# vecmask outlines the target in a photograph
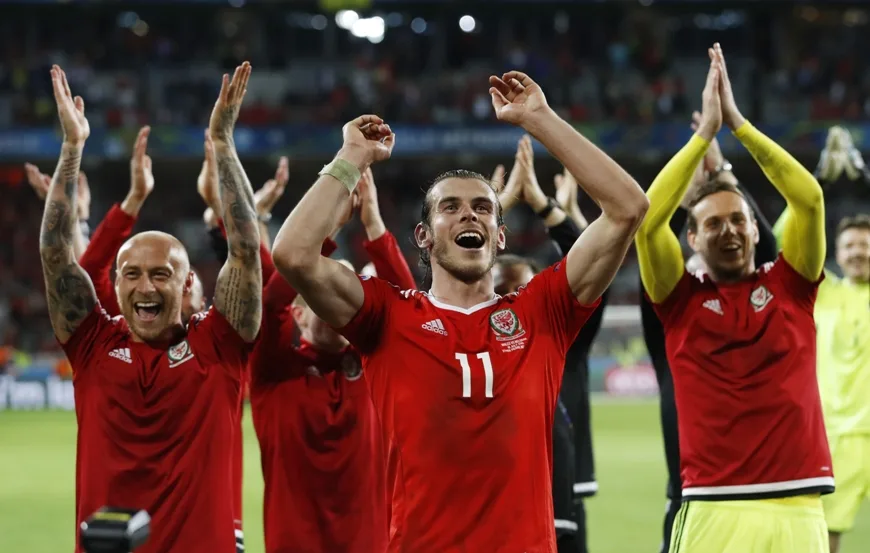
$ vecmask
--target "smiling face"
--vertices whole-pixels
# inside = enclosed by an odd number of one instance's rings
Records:
[[[709,273],[715,280],[724,281],[738,280],[750,274],[754,269],[754,255],[759,236],[757,225],[748,204],[739,193],[728,190],[721,190],[704,196],[690,207],[688,241],[693,250],[699,254]]]
[[[836,261],[846,278],[856,283],[865,283],[870,281],[870,217],[864,216],[844,219],[839,226],[836,241]]]
[[[444,178],[436,183],[428,192],[425,200],[428,209],[424,210],[424,221],[417,225],[415,236],[419,248],[428,254],[433,266],[437,265],[457,280],[467,283],[473,283],[484,277],[492,268],[498,251],[504,248],[505,242],[504,230],[500,223],[500,209],[497,196],[489,184],[482,178],[458,176]]]
[[[120,309],[135,339],[147,342],[168,340],[182,323],[182,307],[184,297],[190,295],[194,277],[190,270],[188,257],[183,245],[175,238],[162,232],[145,232],[137,235],[127,241],[118,253],[117,264],[116,293]]]

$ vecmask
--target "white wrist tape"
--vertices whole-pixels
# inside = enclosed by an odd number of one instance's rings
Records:
[[[349,193],[353,193],[361,177],[361,171],[353,164],[340,158],[336,158],[331,162],[323,167],[318,174],[331,176],[341,182],[347,189]]]

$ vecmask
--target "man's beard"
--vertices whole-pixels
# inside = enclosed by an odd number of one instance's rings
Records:
[[[466,284],[471,284],[480,280],[492,269],[495,263],[497,251],[497,245],[492,243],[489,253],[489,258],[484,266],[476,263],[458,263],[451,259],[448,253],[448,245],[442,242],[438,242],[433,247],[431,254],[431,259],[456,279]]]

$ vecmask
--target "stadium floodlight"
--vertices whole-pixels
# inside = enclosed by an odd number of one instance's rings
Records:
[[[350,30],[353,35],[359,38],[365,38],[374,43],[378,43],[383,40],[385,31],[385,22],[383,18],[379,16],[374,17],[359,19],[353,24]]]
[[[349,30],[357,23],[360,18],[358,13],[352,10],[341,10],[336,13],[335,20],[338,26],[343,29]]]
[[[473,32],[476,26],[476,22],[474,18],[470,15],[463,15],[459,20],[459,26],[462,31],[468,33]]]
[[[312,16],[310,24],[313,29],[320,31],[326,29],[328,22],[327,17],[321,14],[317,14]]]
[[[425,32],[427,28],[427,23],[424,18],[419,17],[415,17],[411,22],[410,26],[412,31],[417,34],[421,34]]]

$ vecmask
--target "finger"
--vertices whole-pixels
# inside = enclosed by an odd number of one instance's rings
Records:
[[[394,147],[395,143],[395,133],[391,133],[390,135],[386,137],[383,141],[383,145],[387,147],[388,153],[391,153]]]
[[[228,74],[224,74],[222,78],[222,82],[221,89],[219,95],[218,102],[221,104],[226,104],[228,99],[229,87],[230,87],[229,78]]]
[[[504,183],[505,169],[504,165],[500,164],[494,169],[491,179],[491,183],[492,182],[500,187]]]
[[[357,117],[351,121],[347,124],[358,128],[361,128],[367,125],[378,125],[383,123],[382,119],[376,115],[371,114],[368,114]]]
[[[513,78],[506,81],[508,85],[511,89],[513,93],[518,94],[524,91],[526,87],[517,79]]]
[[[491,95],[494,88],[503,95],[509,94],[511,90],[510,86],[503,80],[501,78],[494,76],[490,76],[489,81],[492,88],[489,90]]]
[[[134,156],[140,159],[144,156],[147,148],[147,143],[148,137],[150,133],[150,126],[146,125],[140,129],[137,135],[134,151]]]
[[[143,167],[144,167],[146,171],[150,172],[152,168],[152,160],[149,155],[145,155],[143,159]]]
[[[503,80],[507,82],[512,79],[515,80],[524,88],[535,84],[533,80],[526,74],[522,72],[518,71],[509,71],[502,76]]]
[[[700,123],[701,119],[701,113],[695,110],[692,114],[692,119],[695,124]]]
[[[72,95],[70,87],[65,73],[62,69],[59,69],[61,75],[62,83],[64,87],[66,97],[71,99]]]
[[[505,107],[509,103],[502,92],[501,92],[495,88],[490,88],[490,93],[493,106],[497,114],[501,108]]]
[[[65,93],[60,78],[59,68],[56,65],[52,67],[51,72],[52,85],[56,103],[59,105],[61,105],[64,99]]]
[[[74,100],[75,107],[78,112],[82,115],[84,115],[84,113],[85,107],[83,98],[80,96],[76,96]]]

